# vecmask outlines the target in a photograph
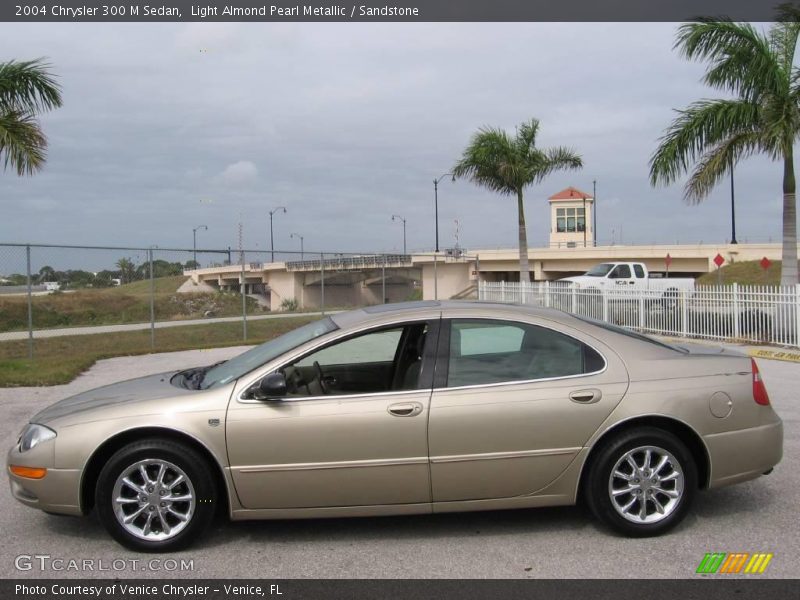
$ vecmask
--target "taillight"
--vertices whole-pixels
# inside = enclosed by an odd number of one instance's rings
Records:
[[[753,396],[754,400],[757,404],[766,406],[770,404],[769,397],[764,383],[757,366],[755,360],[751,358],[752,372],[752,380]]]

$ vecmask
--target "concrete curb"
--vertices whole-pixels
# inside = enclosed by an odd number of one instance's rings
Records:
[[[773,350],[769,349],[756,348],[754,349],[748,349],[747,354],[752,357],[765,359],[786,361],[787,362],[800,363],[800,351]]]

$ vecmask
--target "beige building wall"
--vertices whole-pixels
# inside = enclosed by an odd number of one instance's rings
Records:
[[[550,245],[558,247],[573,243],[580,246],[587,245],[593,245],[594,233],[592,226],[593,199],[588,197],[584,207],[583,199],[577,200],[550,200],[551,223],[550,230]],[[585,221],[586,227],[585,238],[583,231],[577,231],[571,232],[567,231],[561,232],[558,231],[558,213],[560,208],[569,211],[576,210],[583,210],[585,207]]]

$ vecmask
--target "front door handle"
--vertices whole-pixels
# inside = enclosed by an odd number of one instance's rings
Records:
[[[423,408],[421,403],[414,402],[407,403],[402,403],[390,405],[387,410],[391,415],[399,417],[408,417],[415,416],[421,413]]]
[[[586,389],[584,390],[580,390],[574,391],[569,394],[569,398],[576,403],[585,404],[597,403],[602,397],[602,392],[598,389]]]

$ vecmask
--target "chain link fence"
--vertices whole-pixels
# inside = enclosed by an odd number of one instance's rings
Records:
[[[66,341],[87,343],[91,335],[96,354],[120,354],[261,341],[264,337],[298,325],[291,317],[315,318],[327,312],[383,303],[450,297],[477,297],[477,284],[467,274],[477,272],[478,259],[456,249],[437,254],[398,254],[216,249],[183,249],[152,247],[101,247],[30,244],[0,244],[0,372],[5,359],[35,359],[44,355],[43,344],[48,341],[48,352],[57,351],[53,345],[62,342],[62,352],[72,352]],[[266,320],[276,324],[266,333]]]

